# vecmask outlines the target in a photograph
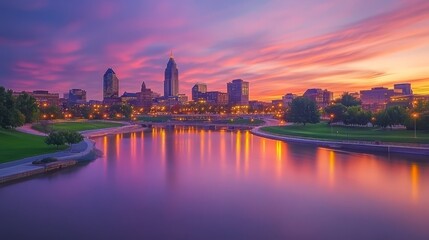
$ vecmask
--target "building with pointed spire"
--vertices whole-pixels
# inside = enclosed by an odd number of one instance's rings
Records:
[[[143,109],[146,111],[150,110],[147,108],[150,108],[152,105],[153,97],[153,93],[151,89],[147,88],[144,82],[142,82],[141,89],[141,90],[138,94],[137,92],[137,97],[139,105],[147,109]]]
[[[172,52],[171,51],[170,57],[165,70],[164,89],[164,97],[168,97],[177,96],[179,92],[179,77],[177,65],[174,59]]]
[[[116,75],[112,68],[108,68],[103,77],[103,100],[105,101],[111,99],[117,99],[119,96],[119,80]]]

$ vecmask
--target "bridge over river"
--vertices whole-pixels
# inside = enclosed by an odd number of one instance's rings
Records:
[[[232,130],[239,129],[243,129],[247,130],[257,126],[259,125],[234,124],[232,123],[219,123],[201,122],[197,122],[175,121],[169,121],[167,122],[142,122],[138,123],[143,127],[147,127],[150,128],[154,127],[158,127],[173,128],[177,126],[186,127],[199,127],[207,129],[215,130],[224,129]]]

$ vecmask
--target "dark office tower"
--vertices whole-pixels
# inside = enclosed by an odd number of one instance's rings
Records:
[[[164,91],[164,97],[177,96],[178,92],[179,92],[178,69],[172,53],[171,52],[170,57],[165,70]]]
[[[203,83],[196,83],[192,88],[192,99],[193,101],[197,101],[205,98],[205,94],[207,91],[207,85]]]
[[[231,82],[227,84],[228,101],[230,105],[248,105],[249,101],[249,82],[246,82],[240,79],[236,79]]]
[[[109,68],[105,73],[103,77],[103,99],[107,99],[118,98],[119,96],[119,80],[116,75],[116,73],[112,70],[114,69]]]

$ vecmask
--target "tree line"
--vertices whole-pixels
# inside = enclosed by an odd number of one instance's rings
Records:
[[[0,86],[0,128],[13,128],[21,126],[25,123],[30,123],[36,121],[38,117],[38,107],[35,99],[31,96],[25,93],[18,96],[14,98],[12,90],[6,90],[4,87]]]
[[[429,129],[429,101],[419,101],[410,108],[399,106],[392,106],[375,113],[363,109],[361,105],[361,101],[355,97],[345,92],[342,97],[336,100],[330,105],[324,108],[323,112],[329,119],[329,124],[341,122],[346,125],[367,125],[370,123],[374,126],[385,128],[397,125],[402,125],[409,129]],[[297,97],[292,101],[285,114],[284,118],[286,121],[305,124],[310,123],[316,123],[320,122],[321,111],[317,107],[316,102],[306,97]]]

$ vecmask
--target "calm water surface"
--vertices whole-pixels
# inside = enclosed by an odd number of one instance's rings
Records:
[[[407,157],[353,153],[309,146],[297,145],[253,136],[249,132],[207,131],[195,129],[178,129],[172,130],[155,129],[151,131],[108,136],[95,139],[98,148],[104,152],[104,156],[88,164],[0,187],[0,239],[339,239],[429,239],[429,166],[425,159],[415,159]]]

